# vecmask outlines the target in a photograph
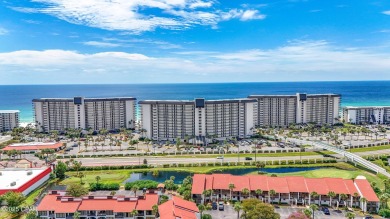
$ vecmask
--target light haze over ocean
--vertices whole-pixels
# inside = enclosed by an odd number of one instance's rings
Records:
[[[248,83],[213,83],[191,84],[132,84],[110,85],[4,85],[0,86],[0,110],[11,109],[16,109],[21,111],[21,122],[33,122],[32,98],[71,98],[75,96],[92,97],[119,97],[130,96],[135,97],[139,100],[167,100],[171,99],[186,100],[192,100],[195,98],[218,99],[237,98],[243,98],[253,94],[294,94],[298,92],[303,93],[334,93],[342,95],[342,106],[365,106],[372,105],[381,106],[390,105],[390,81],[360,81],[348,82],[345,81],[341,82],[270,82]]]

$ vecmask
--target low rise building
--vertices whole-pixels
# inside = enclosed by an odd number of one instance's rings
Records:
[[[110,130],[117,130],[121,128],[135,128],[135,116],[136,98],[130,97],[98,98],[93,98],[75,97],[73,98],[50,98],[34,99],[33,102],[34,107],[35,123],[38,130],[42,132],[48,132],[54,130],[63,131],[70,128],[77,129],[86,129],[99,130],[103,129]]]
[[[40,219],[59,219],[72,218],[77,211],[80,219],[90,219],[94,218],[105,219],[115,218],[132,219],[136,218],[139,219],[151,219],[155,218],[155,214],[153,212],[153,206],[158,204],[159,196],[154,193],[147,193],[142,196],[133,197],[117,196],[92,196],[74,197],[66,196],[65,192],[54,191],[50,191],[49,194],[44,197],[37,207],[38,215]]]
[[[199,210],[195,203],[190,201],[188,201],[176,196],[173,196],[172,199],[162,204],[158,207],[160,217],[158,218],[163,219],[198,219],[199,217]]]
[[[368,106],[354,107],[348,106],[350,107],[344,107],[343,110],[343,120],[350,123],[357,124],[389,124],[390,122],[390,106]]]
[[[192,197],[197,203],[230,199],[238,201],[249,198],[258,198],[265,202],[301,205],[310,205],[310,204],[354,207],[358,207],[370,212],[377,212],[379,209],[379,200],[369,183],[365,178],[358,178],[354,180],[337,178],[307,178],[294,176],[282,177],[273,177],[262,175],[256,175],[238,176],[227,174],[214,174],[210,175],[202,174],[196,174],[193,176]],[[202,194],[206,190],[212,190],[212,195],[207,197]],[[331,196],[330,193],[334,193],[334,197]],[[361,200],[364,196],[365,201]],[[245,190],[249,192],[242,192]]]
[[[44,149],[52,149],[55,151],[61,150],[61,149],[65,148],[64,144],[61,142],[31,142],[27,143],[17,143],[11,144],[0,150],[4,151],[8,151],[13,150],[20,151],[23,153],[34,153]]]
[[[18,127],[19,127],[20,120],[19,119],[19,115],[20,111],[18,110],[0,110],[0,132],[10,131],[15,128]]]
[[[37,188],[45,182],[50,178],[50,174],[53,170],[49,167],[35,168],[31,168],[25,167],[27,168],[8,168],[0,169],[0,196],[10,191],[18,192],[24,194],[22,195],[27,195],[35,189]]]

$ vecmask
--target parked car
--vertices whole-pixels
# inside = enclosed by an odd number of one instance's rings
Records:
[[[328,208],[326,207],[322,207],[322,209],[321,209],[325,215],[330,215],[330,212]]]
[[[219,156],[215,159],[224,159],[224,157],[223,156]]]
[[[370,215],[368,215],[363,218],[365,219],[374,219],[374,217]]]
[[[253,158],[249,157],[245,157],[245,160],[253,160]]]
[[[220,211],[224,211],[224,202],[219,202],[218,204],[218,208]]]
[[[212,208],[213,210],[217,210],[218,207],[216,202],[212,202]]]

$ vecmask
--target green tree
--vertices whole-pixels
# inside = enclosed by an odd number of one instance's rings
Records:
[[[157,216],[158,212],[158,205],[153,205],[152,208],[152,214],[155,216]]]
[[[329,196],[330,200],[330,206],[332,206],[332,200],[335,196],[336,198],[336,193],[333,191],[329,191],[327,195]]]
[[[355,213],[351,212],[347,212],[345,216],[346,216],[346,218],[350,219],[354,219],[355,217]]]
[[[234,209],[237,213],[237,219],[241,218],[240,217],[240,211],[242,210],[242,206],[240,202],[236,202],[234,205]]]
[[[315,215],[315,210],[316,212],[319,208],[318,205],[315,204],[311,204],[309,207],[312,213],[312,218],[314,219]]]
[[[138,215],[138,211],[135,209],[131,211],[130,214],[131,216],[132,214],[133,218],[137,215]]]
[[[99,182],[101,179],[101,177],[100,176],[96,176],[96,178],[95,176],[96,184],[99,184]]]
[[[88,189],[79,184],[70,184],[67,188],[66,193],[67,191],[67,194],[73,197],[80,197],[84,195],[88,194]]]
[[[230,200],[232,200],[232,192],[235,187],[236,186],[232,183],[230,183],[229,186],[230,196]]]
[[[81,213],[77,211],[75,213],[74,211],[73,218],[74,219],[80,219]]]
[[[37,213],[36,211],[32,210],[30,211],[26,214],[25,219],[37,219],[38,218]]]
[[[271,203],[273,198],[276,194],[276,191],[272,189],[269,191],[270,200],[268,201]]]
[[[271,205],[266,203],[262,203],[260,200],[256,199],[247,199],[242,202],[242,208],[243,212],[242,217],[246,219],[280,219],[280,215],[274,211],[274,207]]]
[[[250,190],[247,188],[243,188],[241,192],[242,195],[244,196],[248,196],[250,194]]]
[[[21,205],[25,200],[25,196],[22,193],[10,191],[10,192],[5,193],[3,196],[3,200],[6,202],[8,207],[10,207],[10,209],[15,209],[16,213],[19,209],[17,207]]]
[[[198,205],[199,212],[200,214],[200,218],[202,218],[203,210],[204,212],[206,208],[203,204],[199,204],[201,205]]]
[[[65,177],[65,173],[67,170],[67,166],[64,162],[60,161],[59,161],[55,169],[55,173],[56,177],[60,179],[64,179]]]

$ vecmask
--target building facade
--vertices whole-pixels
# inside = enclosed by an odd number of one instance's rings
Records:
[[[298,93],[295,95],[251,95],[247,98],[257,99],[257,112],[258,112],[256,125],[262,127],[287,127],[292,124],[304,124],[308,123],[325,124],[333,124],[338,121],[339,115],[341,96],[337,94],[302,94]]]
[[[345,122],[349,122],[355,124],[388,124],[390,121],[390,106],[366,106],[362,107],[344,107],[343,110],[343,119]]]
[[[196,174],[193,176],[192,197],[196,203],[203,203],[211,201],[217,201],[228,200],[241,201],[250,198],[256,198],[268,203],[281,203],[291,205],[308,205],[312,204],[334,206],[356,207],[360,208],[366,212],[377,212],[379,209],[379,200],[367,179],[359,175],[355,180],[338,178],[306,178],[299,176],[273,177],[262,175],[253,175],[239,176],[228,174]],[[202,193],[206,190],[212,190],[211,195],[206,196]],[[336,195],[333,197],[329,196],[331,192]],[[362,201],[363,196],[366,201]]]
[[[18,127],[19,125],[19,115],[20,111],[18,110],[0,110],[0,132],[10,131],[14,128]]]
[[[153,212],[153,206],[158,204],[159,198],[158,194],[154,193],[147,193],[142,196],[134,196],[130,197],[122,196],[91,196],[75,197],[67,196],[65,192],[57,191],[50,191],[42,200],[37,207],[38,218],[45,219],[64,219],[73,218],[73,217],[77,211],[80,219],[111,219],[115,218],[128,219],[151,219],[155,218],[155,214]]]
[[[68,128],[83,129],[102,130],[100,129],[114,130],[122,128],[135,128],[135,115],[136,99],[131,97],[115,98],[91,98],[75,97],[72,99],[68,98],[46,99],[34,99],[33,102],[35,121],[38,130],[41,131],[46,132],[54,130],[62,131]]]
[[[213,100],[207,100],[199,98],[192,101],[167,101],[161,100],[157,101],[151,100],[140,101],[141,121],[141,127],[145,132],[147,137],[156,140],[172,140],[178,138],[185,139],[188,135],[189,139],[193,137],[220,138],[238,137],[243,138],[252,135],[252,130],[257,119],[257,109],[256,100],[252,99]]]

